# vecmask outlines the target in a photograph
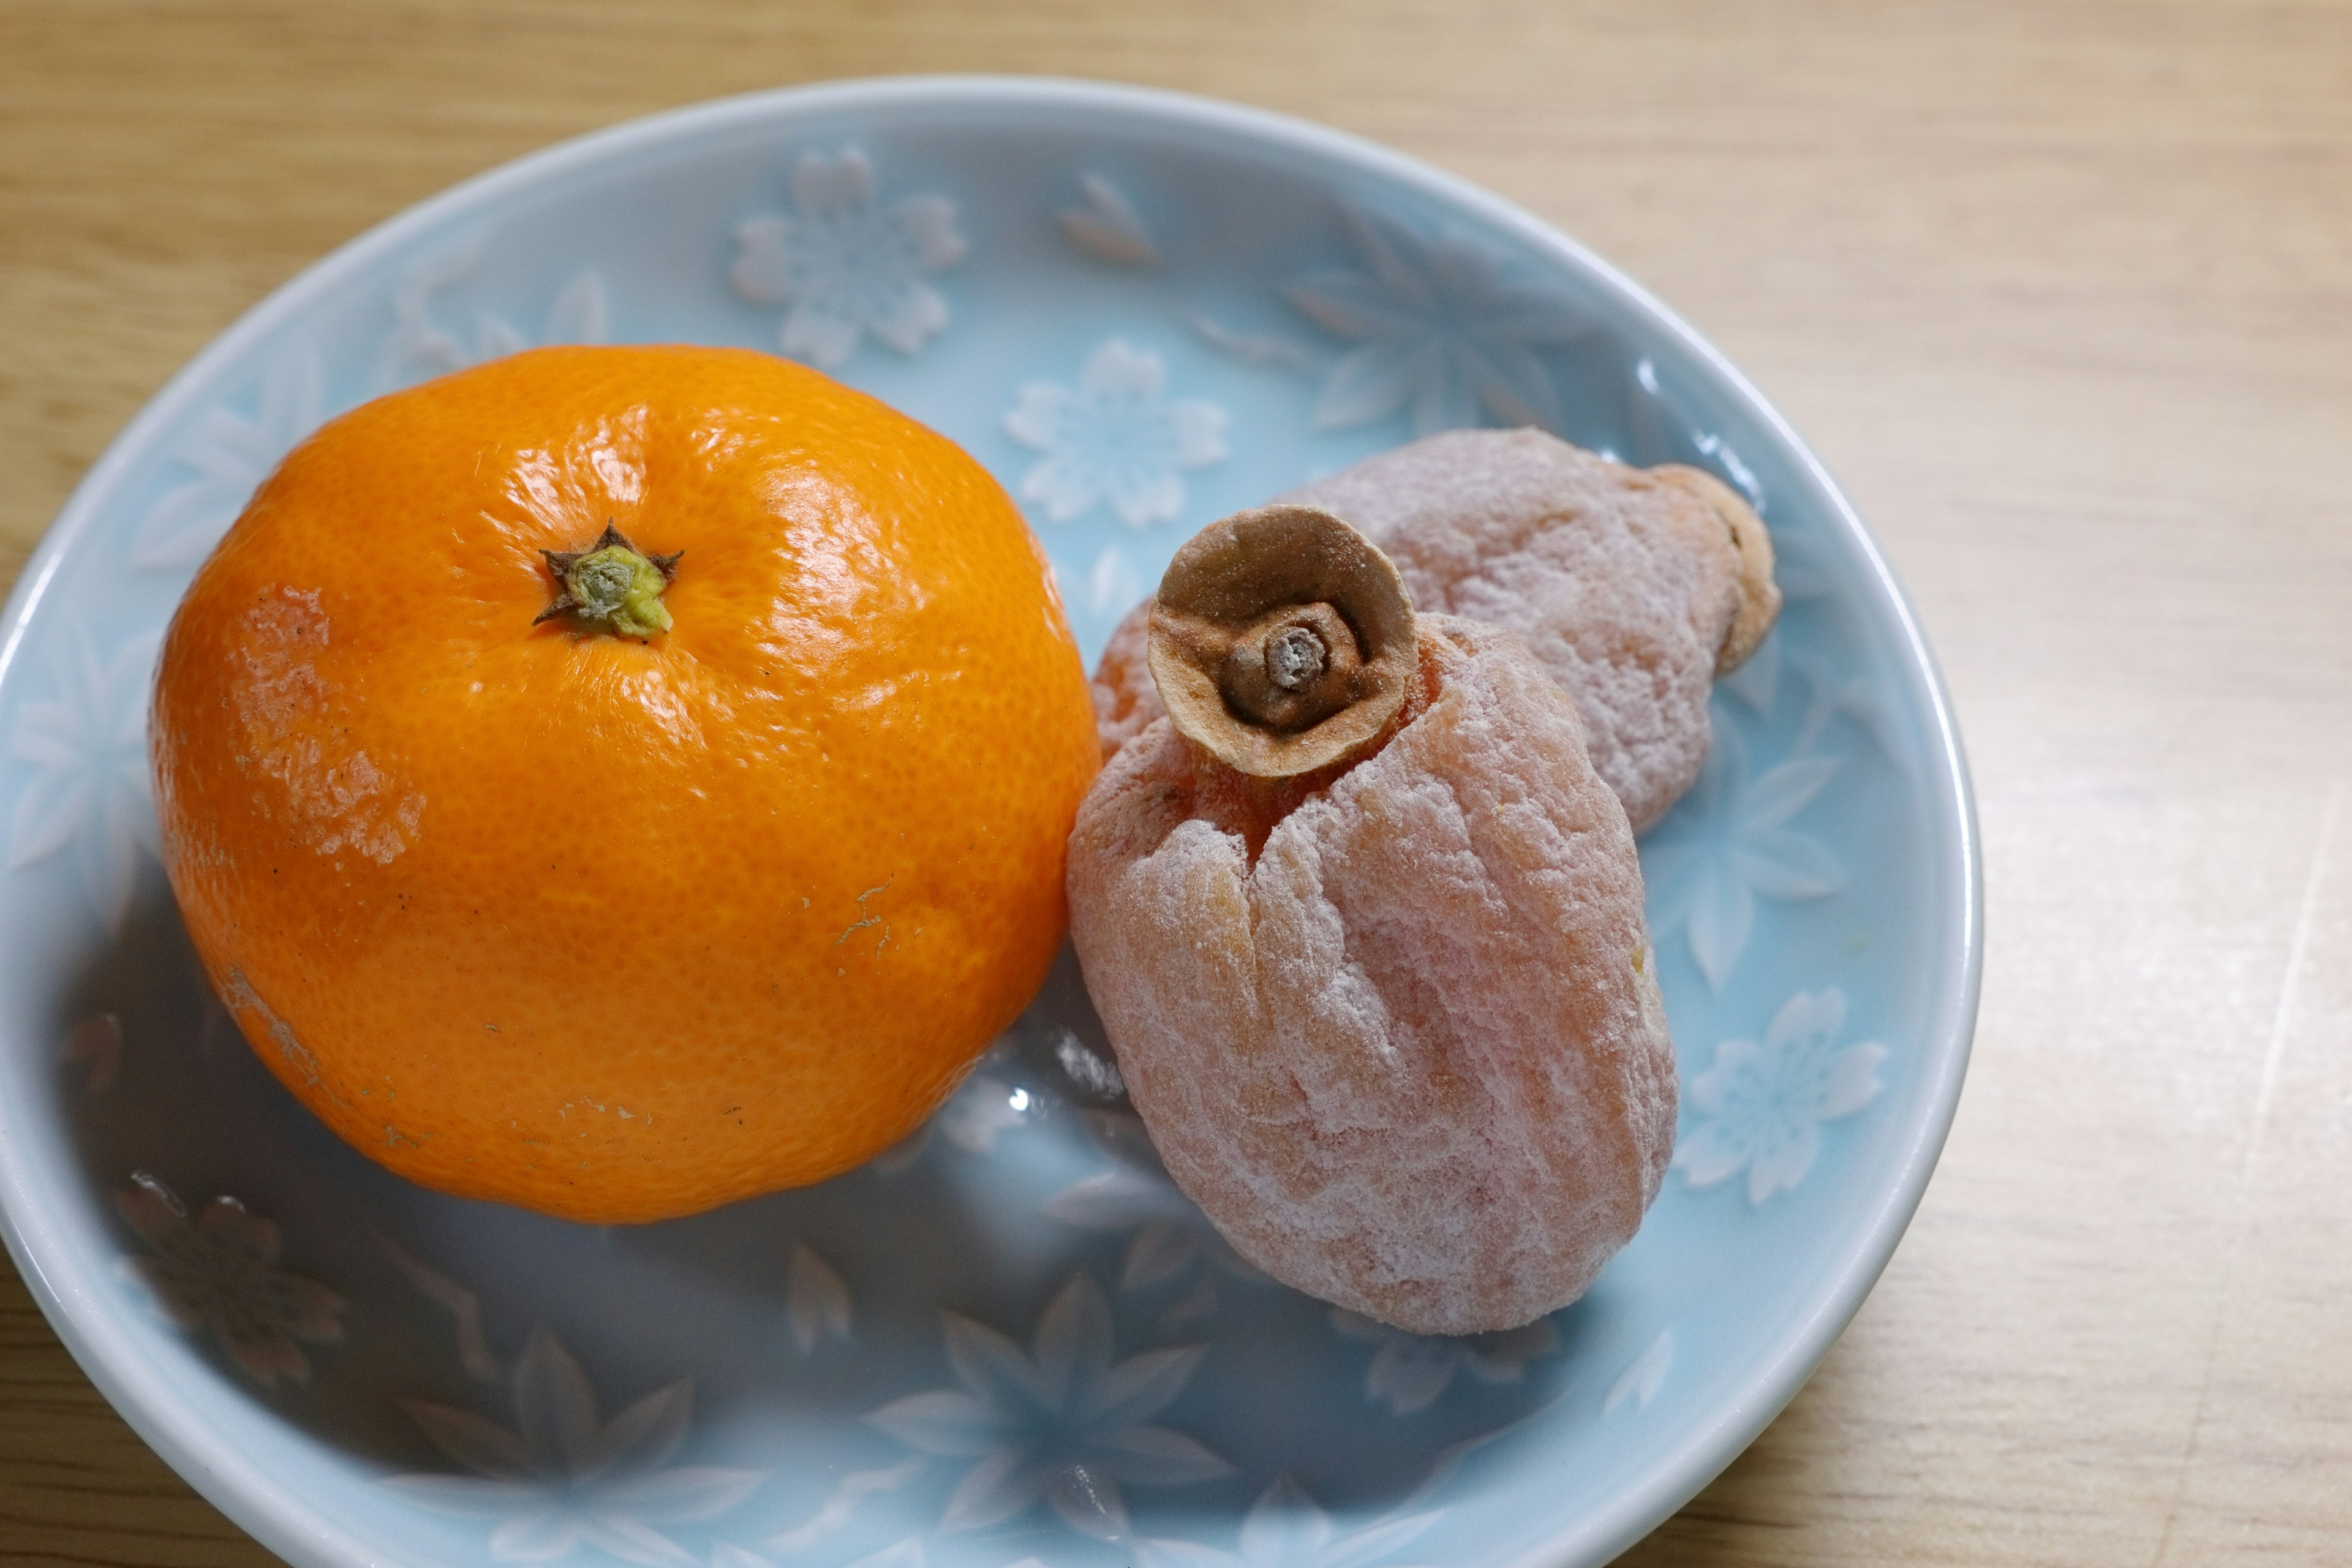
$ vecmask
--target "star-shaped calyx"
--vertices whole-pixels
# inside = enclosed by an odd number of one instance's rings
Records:
[[[682,551],[661,556],[641,553],[610,521],[593,547],[580,552],[541,551],[560,589],[557,598],[534,617],[533,625],[567,614],[584,629],[606,631],[642,639],[671,628],[672,618],[660,597],[673,580]]]

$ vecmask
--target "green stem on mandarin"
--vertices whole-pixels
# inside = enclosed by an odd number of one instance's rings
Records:
[[[583,552],[541,551],[561,589],[560,595],[535,618],[533,624],[566,614],[583,627],[642,639],[670,629],[674,622],[661,597],[675,576],[679,552],[666,556],[643,554],[610,522],[593,548]]]

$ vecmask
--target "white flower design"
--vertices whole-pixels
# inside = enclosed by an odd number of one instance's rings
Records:
[[[1145,595],[1145,578],[1117,544],[1103,548],[1087,572],[1082,602],[1087,614],[1114,624]]]
[[[1165,1311],[1160,1327],[1173,1333],[1203,1319],[1216,1307],[1216,1277],[1223,1275],[1259,1284],[1267,1278],[1237,1254],[1170,1178],[1138,1115],[1124,1110],[1089,1110],[1082,1113],[1090,1132],[1113,1163],[1110,1169],[1078,1180],[1048,1197],[1040,1207],[1045,1216],[1091,1230],[1132,1233],[1123,1255],[1119,1289],[1136,1290],[1178,1277],[1197,1265],[1205,1265],[1193,1288]]]
[[[594,1393],[578,1362],[551,1332],[535,1329],[511,1371],[510,1390],[517,1427],[511,1430],[472,1412],[420,1401],[403,1401],[403,1407],[430,1442],[473,1475],[409,1474],[386,1479],[386,1488],[433,1512],[498,1521],[488,1539],[490,1556],[499,1562],[553,1562],[584,1546],[646,1568],[692,1563],[693,1556],[656,1526],[711,1520],[736,1507],[765,1479],[761,1472],[669,1463],[688,1435],[691,1420],[692,1384],[682,1379],[631,1405],[607,1423],[598,1422]]]
[[[1653,356],[1643,355],[1636,362],[1628,389],[1628,418],[1634,462],[1643,466],[1672,461],[1691,462],[1712,470],[1744,497],[1751,507],[1761,512],[1767,505],[1762,483],[1733,446],[1717,432],[1703,429],[1683,398],[1667,384]],[[1781,538],[1776,530],[1776,547]]]
[[[395,328],[392,353],[396,373],[415,365],[429,375],[446,374],[537,346],[604,343],[610,340],[610,312],[604,283],[594,271],[583,271],[552,299],[535,337],[514,327],[503,318],[485,310],[476,312],[470,339],[443,328],[432,317],[432,294],[472,271],[478,257],[471,248],[413,272],[394,298]]]
[[[826,1337],[849,1339],[852,1329],[852,1300],[838,1272],[805,1243],[794,1242],[788,1270],[785,1302],[787,1321],[797,1344],[803,1352],[813,1352]]]
[[[379,1247],[415,1289],[451,1316],[460,1363],[468,1375],[487,1384],[504,1382],[508,1374],[506,1366],[490,1348],[478,1295],[457,1280],[423,1262],[380,1232],[373,1233]]]
[[[1416,435],[1495,421],[1557,429],[1561,418],[1558,393],[1536,350],[1568,343],[1591,331],[1591,321],[1564,296],[1509,278],[1502,258],[1471,238],[1448,231],[1430,239],[1404,224],[1351,205],[1342,210],[1369,270],[1328,270],[1299,277],[1286,292],[1292,304],[1333,334],[1361,343],[1331,367],[1313,413],[1319,429],[1365,425],[1409,408]]]
[[[1254,366],[1275,366],[1316,375],[1324,374],[1328,367],[1328,355],[1277,334],[1237,330],[1199,312],[1189,312],[1186,321],[1208,346],[1240,362]]]
[[[1415,1335],[1343,1309],[1333,1309],[1328,1316],[1334,1329],[1344,1337],[1378,1345],[1365,1376],[1366,1397],[1386,1404],[1398,1416],[1415,1413],[1433,1404],[1462,1373],[1487,1384],[1516,1383],[1524,1377],[1529,1361],[1552,1353],[1559,1345],[1558,1332],[1549,1320],[1539,1320],[1517,1330],[1459,1337]]]
[[[914,1481],[928,1463],[919,1453],[887,1468],[845,1472],[814,1516],[800,1524],[765,1538],[760,1544],[763,1552],[789,1557],[845,1527],[864,1500],[878,1493],[897,1490]],[[742,1555],[751,1560],[741,1568],[751,1568],[761,1560],[747,1552]],[[715,1551],[713,1568],[722,1568]]]
[[[1758,1205],[1779,1190],[1793,1189],[1809,1171],[1820,1150],[1819,1123],[1853,1114],[1870,1102],[1884,1088],[1875,1073],[1888,1053],[1880,1044],[1866,1042],[1841,1047],[1836,1043],[1847,1008],[1842,990],[1832,986],[1815,994],[1797,994],[1777,1012],[1761,1044],[1738,1038],[1720,1043],[1712,1068],[1688,1081],[1689,1105],[1708,1121],[1680,1141],[1671,1162],[1696,1188],[1712,1185],[1746,1170],[1748,1199]]]
[[[178,1328],[206,1328],[243,1369],[267,1385],[280,1379],[307,1384],[311,1363],[297,1341],[321,1344],[341,1341],[344,1299],[320,1284],[275,1268],[281,1247],[276,1225],[253,1215],[233,1197],[215,1197],[192,1221],[183,1202],[162,1181],[143,1172],[132,1174],[132,1187],[115,1194],[115,1208],[152,1248],[148,1255],[126,1257],[118,1267],[126,1277],[143,1286],[157,1314]]]
[[[129,546],[130,564],[142,571],[167,571],[193,565],[213,547],[284,455],[320,423],[325,414],[321,371],[316,355],[305,347],[282,353],[265,371],[255,413],[249,417],[215,407],[198,420],[193,437],[173,452],[173,460],[194,472],[194,478],[164,494],[140,521]]]
[[[1751,780],[1747,776],[1745,748],[1736,725],[1718,719],[1699,779],[1673,813],[1653,831],[1643,845],[1644,873],[1654,894],[1651,929],[1661,932],[1682,920],[1694,958],[1711,989],[1718,989],[1738,962],[1752,933],[1758,894],[1787,901],[1818,899],[1843,886],[1842,868],[1825,846],[1785,825],[1813,800],[1840,765],[1832,756],[1793,756]]]
[[[1107,499],[1120,521],[1134,529],[1176,518],[1184,504],[1184,486],[1179,472],[1213,464],[1227,455],[1223,437],[1228,416],[1217,405],[1200,399],[1165,400],[1166,372],[1160,355],[1113,337],[1098,345],[1085,362],[1076,390],[1042,382],[1024,384],[1003,423],[1014,440],[1046,454],[1021,480],[1023,498],[1041,503],[1052,521],[1073,521]]]
[[[1085,205],[1060,209],[1055,218],[1066,239],[1076,247],[1108,264],[1134,268],[1156,266],[1160,256],[1133,205],[1115,184],[1100,174],[1080,175],[1079,184],[1086,198]]]
[[[1028,1354],[1003,1334],[962,1315],[943,1311],[948,1358],[961,1386],[914,1394],[872,1412],[868,1421],[922,1452],[973,1460],[947,1502],[940,1529],[951,1531],[982,1528],[1010,1520],[1044,1500],[1073,1528],[1107,1540],[1128,1531],[1121,1482],[1162,1487],[1209,1480],[1232,1473],[1233,1467],[1192,1437],[1147,1421],[1182,1392],[1206,1352],[1202,1344],[1155,1349],[1114,1363],[1114,1322],[1102,1293],[1080,1272],[1055,1296],[1034,1329]]]
[[[1286,1475],[1278,1475],[1242,1519],[1237,1554],[1189,1541],[1145,1539],[1135,1543],[1139,1568],[1369,1568],[1393,1563],[1393,1554],[1427,1531],[1442,1517],[1437,1510],[1424,1511],[1381,1521],[1343,1533],[1307,1491]]]
[[[1675,1346],[1672,1329],[1663,1330],[1639,1355],[1622,1370],[1602,1400],[1602,1415],[1609,1415],[1630,1399],[1637,1409],[1646,1408],[1663,1386],[1675,1361]]]
[[[738,253],[729,276],[737,291],[756,303],[788,306],[780,338],[783,352],[829,369],[845,362],[866,333],[902,353],[912,354],[950,321],[947,300],[921,278],[953,265],[966,253],[950,201],[935,195],[912,196],[877,209],[872,167],[862,152],[851,146],[831,159],[812,152],[798,160],[790,179],[796,215],[752,217],[736,228]]]
[[[26,702],[19,712],[10,752],[35,769],[16,802],[10,825],[8,863],[12,870],[30,866],[73,846],[86,894],[110,930],[119,930],[131,900],[142,850],[154,852],[156,837],[146,744],[147,694],[161,638],[160,630],[135,637],[104,659],[78,627],[67,658],[54,669],[53,699]]]
[[[1914,752],[1907,747],[1895,705],[1884,689],[1880,673],[1865,667],[1857,672],[1816,658],[1798,656],[1789,661],[1809,689],[1807,707],[1798,729],[1794,746],[1801,750],[1812,744],[1833,718],[1845,717],[1862,730],[1885,757],[1901,772],[1911,772]]]

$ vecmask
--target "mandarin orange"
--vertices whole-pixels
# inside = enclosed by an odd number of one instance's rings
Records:
[[[167,868],[199,956],[254,1048],[291,1091],[354,1146],[427,1186],[598,1222],[653,1220],[838,1173],[902,1137],[935,1108],[1038,986],[1065,932],[1065,839],[1099,758],[1085,676],[1042,552],[1002,488],[952,442],[809,369],[748,351],[651,347],[536,350],[377,400],[327,424],[284,460],[199,573],[167,634],[153,705],[152,753]]]

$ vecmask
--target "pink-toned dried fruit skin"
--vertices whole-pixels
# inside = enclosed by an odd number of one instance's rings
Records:
[[[1568,690],[1585,723],[1593,763],[1618,795],[1636,832],[1652,826],[1696,779],[1709,742],[1708,699],[1724,638],[1743,607],[1740,553],[1705,496],[1667,471],[1630,468],[1539,431],[1449,431],[1377,455],[1280,498],[1326,508],[1361,531],[1393,559],[1417,609],[1488,621],[1519,632],[1538,659]]]
[[[1637,1227],[1671,1156],[1676,1098],[1673,1056],[1648,946],[1638,865],[1622,808],[1591,769],[1566,697],[1510,634],[1440,616],[1423,616],[1423,671],[1439,676],[1436,693],[1381,750],[1276,825],[1253,866],[1239,823],[1213,821],[1221,791],[1202,788],[1192,747],[1163,721],[1121,751],[1082,805],[1070,847],[1073,939],[1129,1089],[1172,1175],[1244,1257],[1283,1282],[1416,1332],[1463,1333],[1517,1326],[1576,1299]]]
[[[1149,664],[1150,616],[1154,599],[1147,595],[1115,628],[1089,681],[1105,762],[1166,713]]]

